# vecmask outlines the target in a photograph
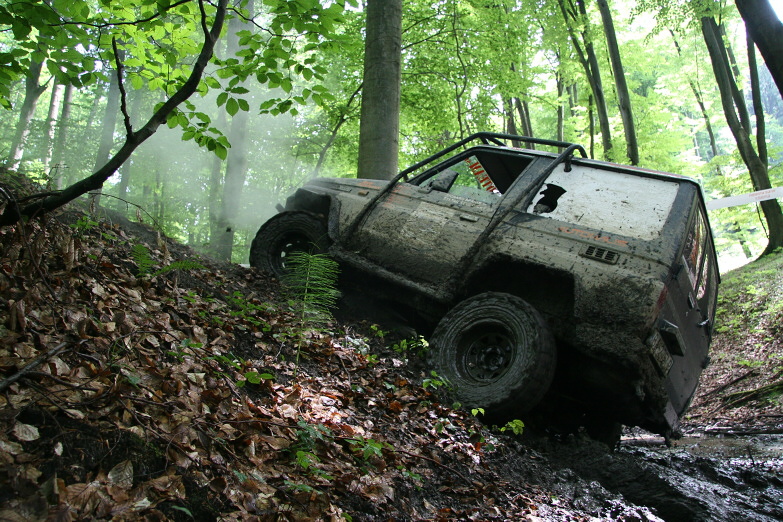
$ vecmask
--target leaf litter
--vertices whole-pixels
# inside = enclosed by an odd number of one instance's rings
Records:
[[[0,230],[0,421],[0,518],[11,520],[491,520],[660,520],[651,508],[637,506],[549,460],[544,449],[537,450],[506,433],[488,429],[468,412],[452,408],[439,389],[426,385],[428,374],[413,351],[391,349],[394,341],[366,322],[333,323],[305,333],[295,332],[296,319],[274,280],[261,272],[206,259],[137,223],[95,219],[72,210],[53,217]],[[182,260],[182,269],[165,269]],[[300,349],[303,357],[298,367],[294,362]]]

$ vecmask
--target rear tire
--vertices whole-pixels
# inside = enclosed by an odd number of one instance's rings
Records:
[[[542,316],[524,300],[511,294],[488,292],[464,300],[445,315],[436,328],[430,341],[431,349],[430,362],[439,375],[448,379],[458,400],[466,407],[483,409],[490,420],[512,419],[536,406],[548,390],[553,379],[556,362],[556,350],[554,340]]]
[[[322,253],[328,250],[330,243],[325,226],[322,221],[312,214],[300,211],[292,211],[278,214],[266,222],[258,231],[251,245],[249,260],[251,266],[264,270],[279,278],[287,273],[286,260],[291,253],[301,251],[313,253]]]

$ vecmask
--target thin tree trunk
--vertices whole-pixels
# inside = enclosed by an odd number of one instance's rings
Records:
[[[208,208],[209,220],[209,248],[210,252],[214,257],[216,247],[215,243],[219,234],[219,220],[221,208],[222,194],[222,189],[225,179],[223,166],[224,162],[219,157],[213,156],[210,169],[209,188]],[[216,124],[217,128],[226,128],[227,119],[225,111],[220,111],[218,115],[218,120]]]
[[[688,80],[690,87],[699,107],[708,134],[712,155],[713,156],[707,159],[710,160],[718,155],[719,151],[714,131],[712,127],[709,115],[707,111],[705,103],[701,94],[701,91],[693,79],[689,78]],[[670,29],[669,31],[672,37],[678,56],[682,57],[682,50],[674,32]],[[720,170],[718,167],[718,174],[721,175]]]
[[[48,172],[51,167],[51,163],[54,151],[56,135],[56,130],[57,114],[60,109],[60,105],[62,101],[64,86],[60,83],[54,83],[51,94],[48,112],[44,127],[44,132],[46,140],[46,144],[45,155],[43,159],[44,170]]]
[[[563,97],[565,90],[562,76],[558,70],[556,77],[556,84],[558,97],[557,114],[557,120],[556,139],[559,141],[564,141],[564,132],[565,110]]]
[[[588,23],[586,9],[583,2],[578,2],[578,11],[571,0],[557,0],[563,16],[573,45],[591,88],[592,94],[601,132],[601,138],[604,151],[604,159],[611,159],[612,153],[611,131],[599,66],[591,38],[587,31]],[[586,28],[581,31],[581,41],[585,44],[583,49],[574,27],[575,24]],[[591,143],[593,134],[591,130]]]
[[[20,111],[15,135],[8,155],[9,161],[7,168],[14,171],[19,169],[25,150],[30,132],[30,124],[33,118],[38,99],[46,89],[48,84],[39,84],[40,76],[43,63],[33,60],[25,78],[25,96]]]
[[[123,202],[127,197],[131,175],[131,171],[133,163],[131,161],[127,161],[119,168],[120,180],[118,184],[118,196],[119,198],[117,207],[122,209]],[[141,110],[141,106],[143,99],[142,93],[138,91],[134,93],[131,111],[131,115],[139,114]]]
[[[756,119],[756,145],[759,157],[764,164],[768,167],[768,154],[766,140],[766,123],[764,110],[761,98],[761,90],[755,50],[754,42],[749,33],[747,33],[746,38],[748,57],[748,62],[752,101],[754,112]]]
[[[247,131],[249,116],[247,111],[240,110],[232,116],[228,139],[231,144],[226,163],[226,169],[221,208],[218,218],[216,230],[217,234],[213,241],[216,258],[231,262],[237,218],[239,214],[241,198],[247,172]],[[236,17],[230,20],[228,29],[229,37],[227,50],[229,57],[233,57],[239,49],[239,31],[247,30],[248,24]],[[253,7],[251,0],[247,7],[252,13]]]
[[[116,128],[116,124],[120,106],[120,95],[119,80],[115,71],[110,71],[110,81],[107,93],[107,100],[104,113],[103,125],[100,139],[93,170],[97,170],[108,161],[114,144],[114,135]],[[92,199],[91,205],[100,206],[101,192],[99,188]]]
[[[505,129],[506,133],[513,135],[518,135],[518,131],[515,120],[514,116],[513,103],[513,99],[507,99],[507,98],[503,100],[504,107],[505,121]],[[517,147],[521,147],[522,143],[518,140],[512,140],[512,146]]]
[[[349,119],[348,115],[352,104],[358,96],[362,89],[363,84],[361,84],[350,97],[343,110],[340,111],[340,116],[331,131],[329,137],[319,153],[317,162],[313,172],[313,176],[317,176],[325,160],[328,151],[335,141],[340,129]]]
[[[64,168],[65,147],[71,123],[70,118],[72,106],[73,91],[73,87],[69,82],[65,87],[63,95],[62,109],[57,127],[57,133],[55,147],[53,152],[52,161],[53,166],[57,171],[55,177],[55,187],[60,191],[65,185],[66,174]]]
[[[611,64],[613,69],[619,107],[626,139],[626,152],[631,165],[639,165],[639,154],[632,109],[631,101],[620,53],[610,9],[607,0],[597,0],[598,7],[602,18]]]
[[[513,99],[514,107],[519,117],[522,128],[523,135],[527,137],[534,137],[532,126],[529,114],[529,107],[527,102],[515,97]],[[533,147],[533,145],[529,143],[528,147]]]
[[[732,74],[731,68],[716,21],[711,17],[704,17],[701,21],[703,35],[711,60],[714,74],[719,88],[725,116],[729,127],[733,134],[741,156],[748,169],[753,187],[756,191],[772,188],[767,167],[753,148],[750,136],[742,124],[738,115],[742,108],[735,108],[736,99],[732,93],[731,83],[737,82]],[[766,255],[783,246],[783,212],[776,199],[759,202],[768,226],[769,242],[762,255]]]
[[[364,86],[362,100],[360,127],[358,167],[358,177],[374,179],[391,179],[397,174],[398,166],[400,94],[401,70],[401,42],[402,0],[367,0],[367,16],[364,66]]]

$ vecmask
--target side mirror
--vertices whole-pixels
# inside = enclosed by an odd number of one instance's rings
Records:
[[[448,192],[450,188],[458,176],[458,172],[450,169],[446,169],[438,174],[436,179],[429,184],[431,190],[442,192]]]

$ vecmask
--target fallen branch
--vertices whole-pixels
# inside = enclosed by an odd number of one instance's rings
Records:
[[[714,434],[740,436],[766,434],[783,434],[783,427],[755,427],[739,428],[717,427],[712,428],[704,428],[704,434]]]
[[[722,408],[736,407],[751,401],[765,398],[773,394],[783,393],[783,381],[779,381],[756,389],[733,393],[729,395],[724,399],[725,403]]]
[[[709,391],[704,394],[705,397],[713,396],[721,392],[727,388],[752,375],[758,370],[754,368],[748,371],[742,375]]]
[[[44,362],[65,350],[68,343],[61,343],[45,353],[40,355],[15,374],[8,378],[0,382],[0,392],[4,391],[11,385],[33,371]]]

